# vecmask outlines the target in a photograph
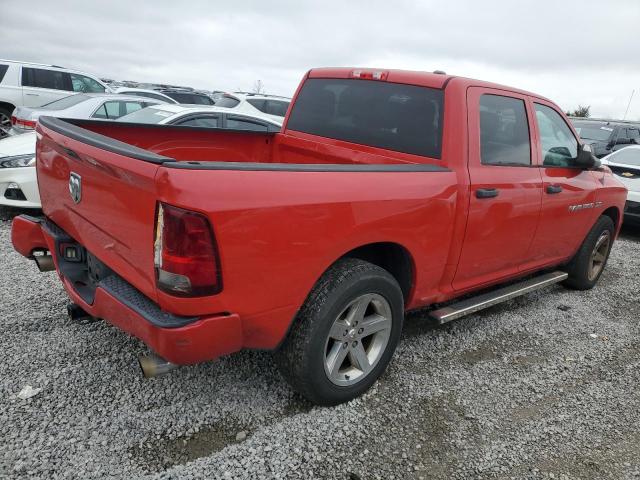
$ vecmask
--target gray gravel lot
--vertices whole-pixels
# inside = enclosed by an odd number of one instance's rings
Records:
[[[54,273],[40,274],[34,265],[14,252],[10,244],[10,220],[17,211],[0,208],[0,353],[0,478],[325,478],[329,479],[454,478],[582,478],[603,479],[640,478],[640,298],[640,230],[628,229],[617,243],[600,285],[590,292],[568,291],[557,285],[437,329],[418,314],[408,317],[403,339],[389,370],[366,396],[335,408],[313,408],[291,392],[276,370],[268,352],[245,352],[203,365],[179,369],[164,377],[143,380],[135,359],[146,347],[104,322],[81,325],[65,318],[66,296]],[[27,383],[42,392],[24,401],[16,396]]]

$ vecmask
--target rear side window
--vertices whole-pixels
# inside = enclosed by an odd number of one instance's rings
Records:
[[[481,163],[487,165],[527,166],[531,165],[531,154],[529,128],[524,101],[519,99],[497,95],[483,94],[480,98],[479,112],[480,122]]]
[[[248,103],[260,111],[264,113],[266,113],[266,100],[264,99],[248,99],[247,102]],[[215,104],[218,106],[222,106],[224,105]]]
[[[348,79],[309,79],[304,84],[293,107],[288,124],[289,129],[320,136],[407,153],[440,159],[441,149],[444,92],[438,89],[370,80]]]
[[[289,102],[274,100],[267,100],[266,103],[264,112],[268,114],[283,117],[285,116],[289,105]]]
[[[543,166],[568,167],[574,166],[578,150],[578,144],[570,129],[559,114],[553,109],[545,105],[535,103],[535,110],[542,150]]]
[[[171,124],[182,126],[187,126],[205,128],[218,128],[218,118],[214,116],[201,116],[197,117],[193,117],[180,121]]]
[[[268,131],[268,125],[240,118],[228,117],[226,123],[226,127],[229,129],[261,131],[265,132]]]
[[[70,76],[68,73],[59,71],[34,68],[24,67],[22,69],[22,86],[41,88],[72,91]]]
[[[141,103],[128,101],[109,101],[100,106],[93,116],[94,118],[109,119],[116,119],[127,114],[135,112],[142,109],[145,105]]]
[[[8,65],[4,64],[0,64],[0,81],[1,83],[8,69]]]

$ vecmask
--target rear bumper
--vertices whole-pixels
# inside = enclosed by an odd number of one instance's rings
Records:
[[[92,316],[103,319],[141,340],[159,355],[175,364],[191,364],[213,359],[240,350],[243,343],[241,322],[238,314],[226,314],[197,317],[180,317],[161,310],[158,305],[142,294],[115,273],[99,281],[89,296],[84,292],[78,292],[72,279],[65,275],[65,260],[58,258],[56,245],[64,233],[43,219],[22,215],[14,218],[12,229],[12,241],[15,249],[24,256],[31,258],[34,250],[48,250],[52,255],[56,269],[71,300]],[[63,237],[65,241],[70,237]]]

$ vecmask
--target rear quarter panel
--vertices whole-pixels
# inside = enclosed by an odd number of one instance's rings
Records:
[[[450,245],[458,188],[454,172],[340,172],[180,170],[163,167],[159,169],[157,179],[159,196],[164,202],[204,213],[210,218],[219,247],[223,281],[223,293],[197,300],[171,297],[159,292],[160,306],[172,310],[178,309],[184,314],[227,312],[239,313],[242,318],[246,347],[273,348],[280,342],[296,312],[322,273],[339,258],[354,248],[375,242],[395,242],[405,247],[413,255],[415,288],[407,302],[410,309],[428,291],[435,290],[442,277]]]

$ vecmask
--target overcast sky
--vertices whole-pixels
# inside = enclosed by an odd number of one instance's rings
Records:
[[[107,0],[94,2],[78,1],[0,0],[0,58],[57,64],[90,72],[102,77],[183,85],[212,90],[250,90],[257,79],[261,79],[268,93],[291,95],[306,69],[322,66],[363,66],[425,70],[443,69],[448,73],[498,82],[529,90],[551,98],[565,110],[590,104],[592,116],[623,117],[633,88],[635,93],[626,119],[640,120],[640,0],[591,1],[543,0],[521,1],[464,0],[434,1],[267,1],[147,1],[145,7],[134,1]]]

